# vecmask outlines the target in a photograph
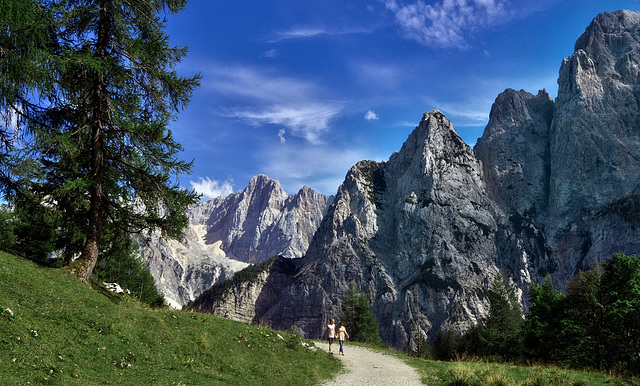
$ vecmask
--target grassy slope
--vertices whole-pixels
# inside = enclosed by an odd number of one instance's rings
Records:
[[[625,385],[640,385],[638,379],[626,380],[607,376],[601,373],[595,373],[541,366],[522,366],[507,364],[476,362],[448,362],[427,360],[411,357],[397,351],[356,343],[349,343],[359,345],[387,355],[395,356],[417,370],[421,378],[422,383],[427,385],[442,386],[454,385],[463,386],[576,386]]]
[[[479,386],[491,385],[510,386],[577,386],[624,385],[637,384],[617,378],[607,376],[601,373],[590,373],[553,367],[531,366],[521,366],[508,364],[465,362],[452,362],[430,361],[413,358],[405,358],[405,362],[418,370],[424,384],[433,385],[456,385]]]
[[[0,322],[0,383],[5,384],[106,384],[131,385],[154,384],[208,384],[314,384],[328,373],[323,369],[340,367],[337,360],[320,351],[315,352],[302,347],[293,350],[271,330],[202,314],[165,310],[153,310],[132,301],[115,302],[91,287],[82,284],[65,270],[42,268],[30,262],[0,252]],[[4,312],[7,307],[14,312],[13,318]],[[287,340],[290,335],[279,333]]]

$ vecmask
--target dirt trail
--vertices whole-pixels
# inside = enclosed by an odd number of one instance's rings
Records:
[[[347,372],[342,374],[338,374],[337,377],[322,385],[329,386],[360,385],[422,385],[419,375],[414,369],[407,365],[397,358],[360,347],[345,344],[345,355],[343,356],[338,354],[339,345],[336,341],[333,348],[335,357],[343,361]],[[328,347],[326,342],[316,342],[316,346],[327,353]]]

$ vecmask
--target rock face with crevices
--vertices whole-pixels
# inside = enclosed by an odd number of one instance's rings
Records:
[[[586,269],[596,261],[605,259],[614,252],[640,253],[640,240],[636,231],[605,207],[616,198],[620,199],[640,192],[640,29],[640,13],[622,10],[597,16],[576,43],[574,54],[562,61],[558,82],[559,87],[554,117],[550,133],[550,188],[547,219],[539,219],[545,225],[550,246],[555,251],[560,273],[558,277],[566,277],[578,268]]]

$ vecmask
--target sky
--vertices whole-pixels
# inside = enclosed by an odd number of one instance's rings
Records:
[[[202,75],[201,86],[193,93],[191,102],[170,126],[175,138],[185,148],[180,157],[193,162],[192,174],[178,176],[180,186],[200,192],[203,201],[244,189],[252,177],[260,173],[279,181],[286,192],[293,195],[305,185],[325,195],[335,194],[350,167],[361,160],[386,161],[393,152],[399,150],[424,113],[435,108],[443,112],[466,143],[471,146],[481,137],[495,98],[507,88],[532,92],[545,89],[554,100],[557,95],[557,78],[562,59],[573,54],[575,42],[598,13],[623,9],[640,11],[640,0],[619,0],[367,0],[228,1],[190,0],[183,11],[167,16],[167,31],[172,45],[189,47],[189,53],[176,68],[181,76]]]

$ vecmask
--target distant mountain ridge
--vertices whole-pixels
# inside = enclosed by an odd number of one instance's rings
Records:
[[[193,300],[204,291],[217,282],[229,277],[250,263],[262,262],[276,255],[292,258],[298,258],[303,256],[332,199],[305,186],[295,195],[286,194],[278,182],[263,175],[254,176],[245,189],[225,197],[219,197],[192,207],[189,211],[190,225],[180,240],[167,240],[154,233],[149,243],[141,243],[140,251],[158,287],[173,307],[179,308]]]
[[[556,286],[563,287],[573,274],[617,253],[640,254],[640,214],[620,204],[635,198],[640,190],[640,12],[620,11],[598,15],[577,41],[574,54],[564,60],[559,72],[559,92],[555,103],[543,89],[536,96],[525,91],[506,90],[496,98],[487,127],[473,150],[462,141],[447,118],[437,110],[428,111],[399,151],[386,162],[361,161],[350,169],[303,259],[294,260],[295,268],[285,281],[277,259],[269,270],[278,270],[278,279],[270,286],[268,273],[263,276],[259,290],[243,292],[242,310],[252,309],[252,321],[283,329],[297,326],[309,337],[319,338],[327,321],[336,316],[349,283],[354,282],[369,298],[380,325],[382,339],[398,348],[414,344],[420,335],[432,340],[439,329],[465,330],[488,314],[487,290],[499,271],[515,285],[525,301],[530,282],[539,282],[549,273]],[[233,308],[218,302],[229,318],[235,318]],[[215,306],[199,299],[193,304],[204,310]],[[235,292],[250,284],[237,282]]]

